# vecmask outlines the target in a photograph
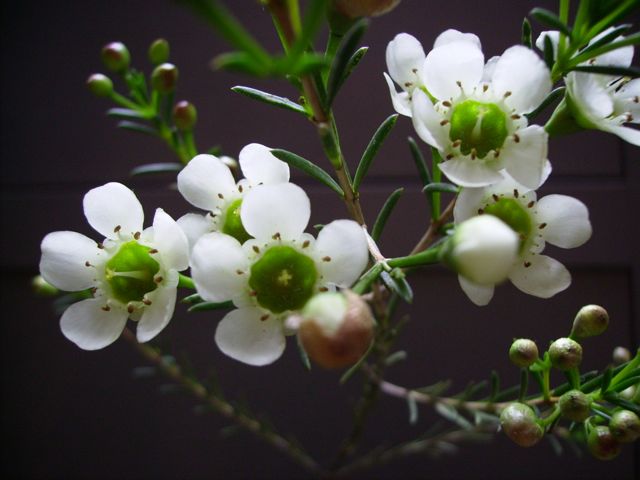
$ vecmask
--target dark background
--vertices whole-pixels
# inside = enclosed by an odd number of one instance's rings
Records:
[[[95,237],[83,218],[81,200],[86,190],[115,179],[133,187],[150,215],[160,205],[176,217],[190,209],[177,193],[167,188],[172,178],[129,180],[129,169],[143,163],[175,160],[159,141],[114,129],[114,121],[102,114],[111,104],[91,96],[82,85],[89,74],[100,70],[99,49],[108,41],[121,40],[129,46],[135,66],[148,70],[145,52],[150,41],[162,35],[171,42],[173,60],[181,69],[178,96],[196,103],[201,117],[195,135],[201,150],[218,143],[232,157],[250,141],[287,149],[327,166],[313,128],[289,112],[275,109],[230,92],[232,85],[243,84],[295,97],[287,84],[210,71],[209,60],[230,48],[191,13],[168,1],[127,1],[4,2],[2,8],[2,140],[1,291],[2,297],[2,473],[7,478],[305,478],[305,473],[283,455],[243,432],[224,439],[220,432],[229,424],[213,414],[196,415],[194,400],[183,394],[167,394],[163,378],[134,379],[132,370],[146,363],[122,340],[99,352],[83,352],[63,337],[48,299],[34,298],[28,285],[39,260],[39,241],[51,230],[76,230]],[[584,247],[566,252],[549,246],[548,253],[566,264],[573,273],[572,288],[547,301],[522,294],[509,284],[499,288],[490,306],[480,309],[468,302],[452,273],[435,268],[414,277],[416,299],[409,309],[412,319],[396,345],[408,352],[408,359],[388,371],[389,380],[408,386],[420,386],[451,377],[457,390],[497,369],[506,385],[518,380],[505,355],[513,336],[536,338],[540,346],[568,333],[575,312],[585,303],[601,303],[611,313],[611,326],[603,336],[585,341],[585,370],[605,367],[616,344],[634,349],[639,341],[640,256],[639,252],[640,152],[612,136],[591,132],[551,141],[549,153],[555,172],[541,192],[575,195],[589,206],[595,233]],[[281,432],[292,432],[318,459],[328,462],[350,427],[351,409],[360,387],[358,377],[341,387],[338,372],[304,371],[291,340],[282,360],[266,368],[247,367],[220,354],[212,340],[219,314],[185,314],[182,307],[161,338],[179,352],[188,350],[197,369],[204,374],[213,365],[227,395],[269,415]],[[336,112],[346,157],[353,166],[376,128],[393,110],[383,78],[385,45],[400,31],[417,36],[428,51],[438,33],[450,27],[479,34],[487,59],[519,41],[522,16],[536,4],[554,9],[554,2],[489,2],[404,0],[394,13],[375,19],[363,42],[371,49],[338,98]],[[580,459],[569,449],[557,457],[547,440],[530,450],[520,449],[499,434],[490,445],[463,445],[459,454],[435,459],[425,456],[407,458],[356,478],[572,478],[579,479],[638,478],[637,449],[627,446],[615,462],[598,462],[587,455]],[[382,149],[363,188],[362,200],[370,223],[388,194],[400,185],[407,189],[381,241],[387,257],[406,253],[427,227],[427,211],[405,140],[412,132],[409,119],[402,118]],[[405,403],[393,398],[382,398],[371,416],[362,451],[415,436],[427,430],[436,417],[424,408],[417,424],[410,427]],[[227,2],[257,37],[276,52],[278,43],[268,14],[254,1]],[[296,172],[293,179],[311,192],[314,224],[348,215],[334,196]]]

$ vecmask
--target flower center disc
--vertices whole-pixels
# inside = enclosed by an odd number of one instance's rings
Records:
[[[124,303],[143,300],[145,294],[156,289],[157,285],[154,281],[154,276],[159,270],[160,266],[149,254],[150,248],[139,244],[135,241],[131,241],[122,245],[119,250],[106,264],[106,278],[114,298]]]
[[[465,100],[454,107],[450,121],[451,126],[449,136],[452,141],[461,141],[460,150],[465,155],[469,155],[474,149],[476,157],[483,158],[491,151],[499,149],[503,144],[507,136],[507,122],[505,113],[494,103],[483,103],[472,100]]]
[[[511,198],[501,198],[496,202],[487,206],[483,209],[485,214],[490,214],[496,216],[510,227],[519,235],[521,240],[520,245],[520,254],[524,250],[530,235],[533,229],[530,215],[525,209],[520,202]]]
[[[224,221],[222,227],[222,232],[237,239],[241,244],[252,238],[245,230],[240,218],[242,199],[237,199],[229,205],[225,213]]]
[[[317,278],[317,272],[313,260],[289,246],[276,246],[268,249],[258,261],[252,265],[249,286],[255,292],[258,303],[263,307],[275,313],[281,313],[288,310],[296,310],[302,308],[312,296]]]

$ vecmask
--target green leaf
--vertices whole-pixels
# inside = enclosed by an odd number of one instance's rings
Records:
[[[610,392],[605,395],[605,399],[610,402],[624,409],[629,410],[633,412],[637,415],[640,415],[640,405],[629,401],[623,398],[616,393]]]
[[[427,386],[416,388],[414,390],[420,393],[422,393],[430,396],[437,397],[441,395],[447,391],[450,387],[452,382],[449,380],[443,380]]]
[[[529,48],[533,48],[532,36],[532,32],[531,25],[528,19],[525,17],[522,24],[521,37],[521,44]]]
[[[432,182],[431,175],[426,164],[424,157],[418,145],[412,137],[408,137],[408,141],[410,149],[412,156],[420,177],[423,187],[429,184]]]
[[[590,59],[601,55],[610,51],[616,50],[626,46],[640,44],[640,31],[624,38],[590,50],[579,54],[572,58],[568,68],[573,68]]]
[[[413,293],[411,288],[405,278],[394,278],[389,272],[383,271],[380,273],[380,277],[384,284],[392,291],[401,297],[406,303],[411,303],[413,298]]]
[[[153,128],[146,125],[141,124],[134,122],[126,120],[121,120],[123,121],[118,122],[117,127],[123,129],[145,134],[158,137],[158,132]]]
[[[390,215],[398,201],[404,192],[404,188],[398,188],[387,198],[376,219],[371,232],[372,238],[377,242],[379,239]]]
[[[603,395],[606,393],[611,383],[612,375],[613,375],[612,368],[608,367],[603,374],[602,381],[600,388]]]
[[[346,77],[347,69],[361,39],[368,26],[368,21],[365,17],[355,23],[347,32],[344,36],[333,60],[327,84],[327,98],[326,105],[330,106],[335,98]]]
[[[494,370],[492,370],[490,379],[491,385],[490,402],[494,402],[500,390],[500,381],[499,374]]]
[[[550,70],[552,70],[555,62],[554,55],[554,48],[550,36],[546,35],[544,38],[544,46],[543,55],[545,63]]]
[[[418,419],[418,410],[417,403],[414,397],[410,395],[409,394],[406,398],[409,412],[409,423],[412,425],[416,424]]]
[[[566,87],[558,87],[549,93],[546,98],[542,101],[540,105],[532,111],[525,114],[528,120],[532,120],[549,106],[557,100],[563,97],[566,91]]]
[[[106,116],[113,117],[128,120],[148,120],[154,116],[153,113],[143,113],[139,111],[134,110],[125,108],[112,108],[106,111]]]
[[[195,293],[183,298],[183,299],[179,301],[182,303],[191,304],[195,304],[205,302],[199,294]]]
[[[367,350],[359,360],[342,375],[339,382],[342,384],[346,383],[353,374],[360,369],[362,365],[366,359],[373,349],[375,341],[374,343],[373,340]]]
[[[333,190],[341,196],[345,196],[342,189],[328,173],[308,160],[288,151],[279,149],[274,149],[270,151],[274,156],[290,165],[303,171]]]
[[[476,383],[472,381],[470,382],[462,393],[455,396],[459,399],[465,401],[472,399],[480,392],[487,387],[488,382],[486,380]]]
[[[299,113],[307,117],[308,113],[303,106],[287,98],[278,96],[249,87],[241,86],[235,86],[230,89],[237,93],[239,93],[253,99],[281,108]]]
[[[583,54],[597,49],[601,47],[610,43],[615,40],[620,36],[628,32],[628,30],[632,28],[633,24],[624,24],[612,29],[609,33],[603,36],[597,40],[593,42],[583,49],[580,53]]]
[[[326,0],[311,0],[307,5],[305,14],[302,23],[300,34],[289,50],[289,57],[295,59],[302,55],[308,48],[312,46],[312,42],[325,17],[326,4]]]
[[[384,362],[387,367],[391,366],[401,361],[404,361],[407,357],[407,352],[403,350],[401,350],[393,353],[388,356],[387,357]]]
[[[233,71],[259,77],[265,77],[269,75],[271,71],[269,67],[256,62],[253,57],[245,52],[228,52],[219,55],[214,58],[211,64],[213,69]]]
[[[572,68],[571,71],[576,71],[589,73],[610,75],[617,76],[623,76],[627,77],[636,78],[640,77],[640,68],[631,66],[630,67],[600,66],[595,65],[591,66],[577,66]]]
[[[556,15],[552,12],[548,10],[541,8],[534,8],[528,14],[542,24],[550,27],[554,30],[558,30],[564,33],[571,38],[571,31],[569,27]]]
[[[287,61],[281,64],[276,62],[272,73],[278,76],[284,76],[289,75],[302,76],[311,73],[321,71],[328,67],[327,60],[323,55],[315,53],[304,53],[293,63],[286,59]]]
[[[340,85],[344,84],[351,74],[361,61],[367,52],[369,47],[363,46],[358,49],[350,58],[342,78]]]
[[[354,192],[358,192],[361,183],[369,169],[372,162],[385,140],[397,122],[398,114],[393,114],[388,117],[378,128],[371,139],[362,156],[356,171],[353,182],[353,188]]]
[[[233,308],[234,306],[233,302],[229,301],[224,302],[203,302],[195,304],[188,308],[188,312],[195,312]]]
[[[164,162],[162,163],[154,163],[146,164],[138,166],[131,170],[130,176],[134,176],[152,174],[175,173],[181,171],[184,165],[180,163],[170,162]]]
[[[455,185],[448,183],[442,182],[437,183],[431,183],[427,185],[423,188],[423,192],[428,193],[434,192],[447,193],[459,193],[459,187]]]
[[[309,371],[311,370],[311,363],[308,355],[301,341],[299,336],[297,336],[297,340],[296,343],[297,345],[300,358],[306,370]]]
[[[453,423],[457,424],[460,427],[465,430],[472,430],[474,426],[453,407],[449,405],[440,402],[435,405],[435,410],[442,416]]]

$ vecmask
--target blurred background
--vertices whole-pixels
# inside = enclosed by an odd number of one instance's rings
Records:
[[[233,85],[245,85],[296,98],[289,84],[210,70],[209,60],[231,48],[189,11],[168,0],[2,2],[1,194],[2,396],[2,473],[5,478],[161,479],[240,478],[306,479],[306,473],[277,451],[242,431],[229,435],[228,422],[214,414],[198,414],[197,403],[186,394],[173,391],[162,377],[137,378],[133,371],[147,363],[123,339],[98,352],[84,352],[63,337],[49,300],[33,296],[29,281],[37,273],[40,240],[51,230],[74,230],[95,237],[83,217],[81,201],[85,191],[111,180],[132,186],[145,207],[148,219],[159,205],[176,218],[191,209],[173,188],[171,176],[131,179],[128,171],[143,163],[176,161],[171,152],[156,139],[114,129],[115,121],[103,114],[112,104],[92,96],[83,86],[88,74],[103,71],[98,52],[104,44],[118,39],[129,47],[134,67],[151,72],[145,55],[150,42],[161,36],[171,43],[171,60],[181,70],[176,100],[187,99],[199,108],[196,142],[202,151],[219,144],[226,155],[235,156],[245,144],[256,142],[293,151],[329,169],[313,127],[290,112],[276,109],[231,92]],[[583,304],[598,303],[610,310],[611,326],[603,336],[585,341],[584,371],[608,365],[615,345],[635,349],[639,342],[640,261],[638,212],[640,205],[640,151],[611,136],[590,132],[550,141],[550,158],[555,172],[540,193],[562,193],[577,197],[588,205],[595,234],[585,246],[568,252],[548,246],[548,254],[568,265],[574,279],[570,289],[547,301],[522,294],[509,284],[499,287],[489,307],[475,308],[459,288],[454,274],[436,267],[413,276],[415,303],[402,309],[412,317],[395,346],[408,352],[408,359],[388,369],[388,380],[410,387],[424,386],[445,378],[453,381],[452,393],[463,390],[470,381],[485,380],[494,368],[507,386],[518,381],[518,371],[508,363],[507,352],[513,337],[533,337],[540,346],[568,333],[575,313]],[[176,354],[188,351],[195,369],[205,376],[213,366],[226,395],[268,415],[280,432],[289,432],[320,460],[328,463],[350,428],[353,405],[362,387],[359,376],[340,386],[340,372],[305,371],[291,338],[283,359],[265,368],[248,367],[223,356],[214,345],[213,335],[220,313],[187,314],[182,306],[160,339]],[[374,19],[362,42],[371,49],[339,95],[334,107],[346,157],[353,168],[378,125],[393,111],[383,75],[385,46],[398,32],[412,33],[429,50],[436,36],[447,27],[479,34],[486,59],[519,42],[522,18],[534,5],[555,9],[555,2],[503,2],[492,0],[472,5],[465,0],[405,0],[390,14]],[[559,457],[547,440],[525,451],[498,434],[490,444],[461,446],[458,453],[434,459],[425,455],[410,457],[353,478],[598,479],[639,478],[638,449],[628,445],[614,462],[601,462],[566,447]],[[406,190],[382,237],[381,246],[385,256],[406,255],[428,224],[427,207],[405,139],[414,134],[409,120],[402,117],[379,153],[361,192],[367,220],[371,223],[389,193],[401,186]],[[429,408],[422,409],[417,423],[410,426],[405,402],[383,396],[372,413],[360,452],[421,435],[437,420]],[[225,3],[273,53],[279,45],[268,13],[254,0]],[[343,205],[315,182],[294,171],[293,178],[312,196],[312,225],[348,215]],[[534,23],[535,37],[542,28]]]

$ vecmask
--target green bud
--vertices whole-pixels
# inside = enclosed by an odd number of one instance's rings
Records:
[[[161,93],[171,93],[176,87],[178,76],[178,70],[175,65],[168,63],[163,63],[155,68],[152,73],[152,85],[154,89]]]
[[[621,410],[614,413],[609,424],[609,427],[614,438],[621,443],[630,443],[640,438],[640,419],[634,412],[627,410]]]
[[[38,276],[33,277],[31,284],[34,292],[39,295],[44,296],[54,296],[60,293],[58,289],[46,281],[41,275],[36,275]]]
[[[113,89],[113,83],[109,78],[102,74],[97,73],[93,74],[87,79],[86,84],[91,93],[99,97],[108,97],[112,93]]]
[[[186,101],[180,101],[175,106],[173,110],[173,119],[174,123],[178,129],[183,131],[192,130],[197,121],[197,111],[194,105]]]
[[[617,365],[619,365],[627,362],[631,360],[631,355],[630,351],[626,348],[619,346],[614,349],[612,356],[613,362]]]
[[[575,318],[573,324],[571,335],[579,338],[583,338],[600,335],[607,329],[609,322],[609,316],[607,312],[603,307],[596,305],[586,305],[580,309]]]
[[[562,415],[567,419],[576,422],[583,422],[590,416],[592,399],[590,396],[578,390],[571,390],[560,397],[559,401],[559,405]]]
[[[148,52],[148,57],[150,61],[153,65],[158,65],[168,61],[170,54],[170,47],[168,41],[162,38],[158,38],[150,46]]]
[[[128,68],[130,64],[130,54],[126,46],[120,42],[113,42],[104,46],[101,52],[101,57],[104,65],[111,71],[120,73]]]
[[[525,404],[516,402],[509,405],[501,412],[500,419],[500,423],[506,435],[514,442],[520,446],[525,447],[529,447],[534,445],[539,442],[544,435],[544,430],[539,423],[535,413],[532,408]]]
[[[565,371],[579,366],[582,360],[582,348],[579,343],[569,338],[560,338],[552,343],[549,349],[549,353],[552,364],[554,367],[560,370]]]
[[[350,19],[366,16],[378,16],[387,13],[397,6],[400,2],[400,0],[333,0],[332,4],[336,11]]]
[[[587,445],[590,452],[594,457],[600,460],[611,460],[619,455],[621,449],[621,445],[613,436],[609,427],[600,425],[594,428],[589,432],[587,440]]]
[[[534,341],[527,339],[517,339],[512,344],[509,351],[509,358],[513,364],[521,368],[526,368],[533,364],[538,359],[539,355],[538,348]]]

